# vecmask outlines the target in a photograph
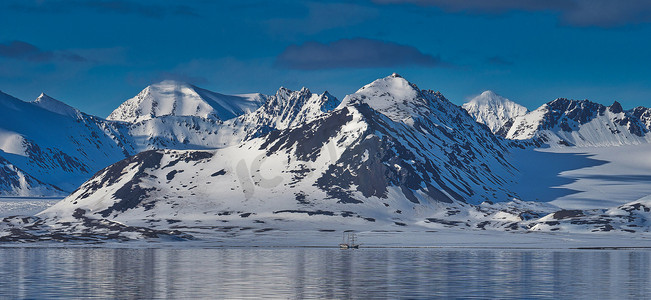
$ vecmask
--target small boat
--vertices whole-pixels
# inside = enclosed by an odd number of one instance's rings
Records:
[[[340,249],[359,249],[359,244],[356,244],[356,235],[353,233],[347,233],[349,234],[344,233],[342,237],[342,243],[339,244]],[[347,236],[347,241],[346,239]]]

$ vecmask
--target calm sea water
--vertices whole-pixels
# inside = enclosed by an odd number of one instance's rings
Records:
[[[328,249],[269,249],[247,248],[225,249],[96,249],[0,248],[0,298],[20,299],[67,298],[169,298],[177,299],[254,298],[308,298],[331,299],[362,298],[366,299],[427,298],[472,298],[527,299],[533,298],[562,299],[575,298],[602,299],[651,298],[651,252],[639,251],[567,251],[398,249],[370,249],[350,250]]]

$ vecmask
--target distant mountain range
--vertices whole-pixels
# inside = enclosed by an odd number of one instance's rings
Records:
[[[651,140],[651,108],[639,107],[629,110],[624,110],[619,102],[615,102],[610,106],[606,106],[586,100],[573,100],[562,98],[557,99],[545,104],[530,113],[523,107],[490,91],[486,91],[462,106],[478,121],[488,126],[494,134],[513,140],[532,140],[539,144],[551,147],[576,146],[584,147],[597,146],[612,146],[647,143]]]
[[[113,163],[146,150],[157,149],[213,149],[232,145],[267,133],[273,130],[286,128],[307,121],[321,113],[333,109],[340,103],[335,97],[326,93],[322,95],[314,95],[308,90],[293,91],[282,88],[274,95],[251,94],[230,96],[212,92],[184,83],[172,81],[164,81],[148,87],[135,97],[124,102],[105,119],[86,114],[44,94],[32,102],[25,102],[0,92],[0,104],[3,108],[0,124],[0,162],[5,166],[0,174],[0,195],[19,196],[46,196],[67,195],[99,170]]]
[[[471,119],[463,110],[435,92],[421,90],[401,77],[393,76],[377,80],[345,98],[337,108],[324,106],[329,101],[303,101],[307,104],[321,104],[318,115],[311,115],[313,120],[273,131],[259,138],[217,150],[183,151],[161,150],[144,152],[112,166],[98,173],[63,202],[49,211],[71,211],[82,209],[91,212],[103,211],[102,215],[144,214],[155,207],[176,212],[175,207],[188,209],[187,205],[177,206],[177,200],[162,200],[166,198],[197,202],[192,206],[204,211],[214,200],[220,204],[215,209],[236,208],[249,201],[248,212],[263,213],[271,200],[275,210],[286,211],[301,209],[332,211],[332,207],[340,207],[335,214],[341,214],[349,204],[363,204],[387,210],[392,206],[401,206],[404,199],[412,204],[465,202],[478,203],[496,198],[508,200],[514,197],[508,190],[509,174],[515,171],[502,155],[510,146]],[[323,96],[310,96],[303,90],[306,99],[320,100]],[[131,209],[122,211],[126,204]],[[301,112],[304,108],[290,111]],[[266,107],[256,112],[264,112]]]
[[[550,146],[614,146],[632,144],[648,143],[651,139],[649,133],[648,120],[644,120],[642,116],[648,115],[649,109],[641,107],[632,110],[624,111],[619,103],[615,102],[609,107],[586,100],[571,100],[560,98],[545,104],[531,113],[516,118],[505,138],[519,140],[536,139]],[[635,110],[642,113],[636,117]]]
[[[539,147],[598,146],[648,143],[651,112],[643,107],[625,112],[617,102],[608,107],[587,101],[558,99],[531,111],[488,90],[462,107],[453,104],[438,92],[422,89],[396,74],[376,80],[341,100],[327,93],[314,94],[305,88],[295,92],[281,87],[275,95],[250,94],[230,96],[211,92],[185,83],[166,81],[145,88],[140,94],[119,106],[107,119],[90,116],[45,95],[30,103],[0,93],[3,116],[0,120],[0,187],[4,195],[71,195],[33,218],[6,218],[0,229],[14,228],[4,240],[47,239],[63,235],[70,239],[168,235],[188,237],[184,229],[222,228],[226,222],[233,228],[256,228],[257,224],[279,228],[288,221],[306,221],[360,224],[366,226],[403,226],[489,228],[504,230],[556,230],[565,221],[592,220],[579,230],[591,231],[630,230],[623,218],[599,217],[596,211],[562,211],[544,204],[524,202],[513,189],[519,170],[511,163],[509,154],[517,149]],[[617,208],[622,212],[631,207],[643,220],[649,206],[646,201]],[[35,229],[48,233],[34,237]]]

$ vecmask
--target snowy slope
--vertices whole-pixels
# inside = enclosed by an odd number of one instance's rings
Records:
[[[68,194],[59,188],[43,182],[26,173],[15,166],[1,156],[0,157],[0,189],[2,196],[24,196],[41,195],[64,196]]]
[[[148,86],[135,97],[126,101],[110,114],[106,119],[134,123],[161,116],[194,116],[218,120],[227,120],[255,110],[266,101],[265,96],[260,94],[250,94],[230,96],[216,93],[185,83],[169,80]]]
[[[487,90],[461,106],[478,122],[487,125],[494,134],[504,137],[509,130],[513,123],[515,118],[524,115],[529,112],[527,108],[518,104],[491,91]]]
[[[22,178],[32,178],[50,188],[34,189],[26,185],[18,189],[0,190],[0,194],[41,195],[40,192],[59,194],[63,191],[71,191],[97,171],[131,154],[128,145],[123,144],[121,129],[101,119],[81,113],[58,101],[43,95],[34,102],[25,102],[0,92],[0,155],[20,172]],[[5,182],[13,182],[10,178]]]
[[[87,240],[157,238],[191,239],[219,236],[225,238],[289,230],[361,230],[392,231],[408,229],[418,231],[450,229],[469,230],[576,232],[648,232],[649,204],[646,198],[605,209],[568,210],[546,203],[519,201],[532,196],[517,188],[527,170],[519,163],[528,162],[532,167],[549,166],[549,171],[538,168],[536,172],[567,173],[555,168],[574,161],[568,168],[598,168],[601,164],[587,163],[570,156],[564,161],[552,164],[558,153],[535,152],[522,144],[498,138],[461,108],[451,103],[438,92],[423,90],[396,74],[376,80],[340,101],[328,94],[316,95],[307,90],[293,91],[281,89],[256,111],[224,122],[198,116],[161,116],[131,124],[156,124],[165,130],[143,129],[142,133],[165,132],[171,134],[160,141],[175,140],[173,147],[185,145],[190,149],[222,141],[224,146],[199,150],[150,150],[122,160],[98,172],[64,200],[32,218],[5,218],[0,224],[0,240]],[[605,109],[587,102],[562,109],[562,103],[555,103],[540,117],[551,124],[560,119],[584,125],[602,117],[615,125],[625,126],[628,114],[614,105]],[[528,156],[514,160],[514,155],[525,152],[549,154],[548,158]],[[216,129],[214,136],[202,134],[204,127]]]
[[[513,183],[508,179],[516,170],[503,158],[511,147],[490,133],[486,127],[477,123],[461,108],[451,103],[439,93],[421,89],[396,75],[377,80],[345,98],[339,106],[307,123],[272,132],[238,145],[210,151],[183,150],[156,150],[144,152],[119,162],[99,172],[67,198],[38,216],[55,223],[105,219],[125,225],[169,231],[171,223],[177,227],[212,226],[234,218],[248,222],[279,222],[274,220],[341,222],[403,226],[405,222],[425,221],[426,216],[472,209],[471,203],[477,204],[487,200],[507,201],[517,196],[505,188]]]
[[[559,147],[540,149],[524,149],[512,152],[508,159],[519,171],[517,179],[518,184],[513,187],[522,200],[548,202],[564,209],[593,209],[619,206],[645,196],[651,194],[651,143],[634,145],[626,145],[610,147]]]
[[[526,115],[516,118],[513,125],[507,134],[505,138],[520,140],[533,139],[552,147],[573,146],[613,146],[633,144],[648,143],[651,139],[645,124],[630,111],[624,111],[618,101],[608,107],[586,100],[571,100],[559,98],[542,106]]]
[[[223,122],[218,120],[192,116],[177,116],[169,115],[144,120],[134,123],[121,123],[126,129],[125,137],[128,139],[128,143],[135,149],[134,154],[147,150],[158,149],[207,149],[220,147],[221,137]]]
[[[226,96],[178,83],[165,82],[148,88],[140,96],[159,109],[154,112],[162,113],[161,104],[166,103],[176,107],[188,107],[189,103],[196,100],[200,108],[206,108],[205,103],[213,105],[205,110],[194,111],[188,116],[188,109],[176,109],[173,114],[139,116],[142,111],[132,111],[140,121],[134,123],[106,120],[86,114],[44,94],[32,102],[26,102],[3,94],[6,118],[0,121],[0,148],[6,153],[5,158],[30,176],[65,191],[71,191],[101,168],[142,151],[154,149],[210,149],[227,147],[272,131],[298,125],[311,120],[336,107],[340,101],[327,93],[319,95],[313,94],[307,89],[292,91],[282,88],[273,96],[263,96],[259,94],[251,94],[244,96]],[[233,108],[237,106],[247,111],[253,109],[250,113],[229,120],[225,123],[208,111],[217,112],[213,106]],[[179,93],[191,88],[187,95],[170,102],[169,93]],[[29,194],[33,196],[51,196],[47,189],[40,189],[47,194]],[[125,108],[134,103],[132,98],[119,107]],[[8,194],[20,193],[13,190],[6,190]],[[260,107],[256,107],[268,98],[268,102]],[[238,114],[245,112],[233,109]]]
[[[45,109],[62,115],[67,116],[74,118],[81,117],[82,113],[77,109],[70,106],[43,93],[36,99],[32,103],[35,105]]]
[[[333,109],[340,103],[338,99],[326,92],[322,94],[313,94],[306,87],[296,92],[281,87],[275,95],[263,97],[267,100],[264,105],[249,113],[224,121],[213,118],[206,118],[199,116],[185,116],[165,115],[142,120],[135,123],[128,123],[124,124],[128,129],[128,135],[137,152],[155,149],[208,149],[221,148],[239,144],[243,141],[263,135],[274,130],[284,129],[306,123]]]

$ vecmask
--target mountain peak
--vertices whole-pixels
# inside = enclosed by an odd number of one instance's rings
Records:
[[[180,86],[194,87],[194,86],[186,82],[172,79],[166,79],[152,84],[149,86],[157,86],[155,87],[162,86],[169,86],[173,85]]]
[[[296,92],[300,94],[311,94],[311,92],[307,87],[303,87],[299,90],[295,91],[285,87],[281,86],[276,93],[277,97],[279,95],[288,95]]]
[[[606,109],[606,106],[586,99],[582,100],[576,100],[564,98],[558,98],[542,106],[545,107],[554,113],[554,115],[559,116],[562,114],[567,114],[569,118],[582,124],[584,124],[591,120],[594,116],[603,114]]]
[[[185,89],[194,91],[199,88],[189,83],[182,81],[171,79],[166,79],[161,81],[150,84],[140,92],[143,93],[168,90],[181,91]]]
[[[334,110],[341,102],[335,96],[331,95],[328,91],[324,91],[324,92],[321,96],[320,94],[320,99],[319,103],[320,105],[320,109],[322,112],[326,112]]]
[[[462,107],[478,122],[487,125],[492,132],[497,134],[499,132],[504,133],[509,130],[504,128],[513,122],[516,117],[524,115],[528,112],[527,108],[497,94],[491,90],[486,90],[466,103]]]
[[[394,88],[409,88],[418,90],[417,86],[407,80],[403,77],[396,73],[392,73],[391,75],[385,77],[379,78],[368,84],[362,87],[360,90],[380,85],[390,85]]]
[[[417,86],[394,73],[393,75],[378,79],[364,86],[354,93],[345,97],[340,106],[344,106],[366,104],[374,110],[383,114],[396,121],[399,121],[420,115],[429,109],[429,100],[423,96],[423,94]]]
[[[618,101],[614,101],[614,102],[609,108],[609,110],[613,113],[619,113],[623,112],[623,109],[621,105]]]
[[[327,112],[331,111],[339,105],[339,100],[326,92],[320,95],[311,93],[310,90],[305,87],[298,91],[294,91],[281,87],[275,95],[269,97],[266,103],[251,114],[244,115],[236,119],[236,123],[249,124],[243,128],[248,131],[252,128],[256,131],[263,127],[263,130],[275,129],[277,130],[289,128],[307,123],[322,115]],[[248,132],[253,136],[257,132]]]
[[[502,96],[491,90],[487,90],[476,96],[467,103],[477,103],[493,105],[493,106],[497,105],[501,105],[505,103],[514,102]]]
[[[480,96],[485,97],[492,97],[490,98],[498,97],[502,97],[498,95],[498,94],[491,90],[486,90],[480,94]]]
[[[81,113],[78,109],[68,105],[61,101],[55,99],[42,92],[37,98],[37,99],[31,102],[34,105],[38,106],[42,108],[61,115],[68,116],[75,118]]]
[[[195,116],[210,119],[227,120],[255,110],[263,103],[264,99],[258,94],[236,95],[225,95],[209,91],[184,82],[173,80],[165,80],[146,87],[136,96],[126,101],[110,114],[107,119],[134,123],[162,116]]]
[[[53,100],[58,101],[43,92],[37,97],[37,99],[33,102],[37,102],[44,101]]]

